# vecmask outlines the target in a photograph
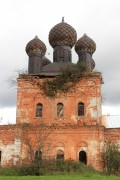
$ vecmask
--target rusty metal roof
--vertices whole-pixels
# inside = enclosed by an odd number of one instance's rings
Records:
[[[70,62],[55,62],[50,64],[49,64],[45,66],[42,68],[42,72],[45,72],[50,73],[48,72],[52,73],[50,72],[56,73],[61,72],[62,68],[63,70],[67,68],[74,69],[76,69],[76,65]]]
[[[75,49],[76,53],[80,54],[78,53],[83,52],[85,51],[88,52],[92,54],[95,52],[96,48],[96,43],[89,37],[85,34],[84,33],[83,37],[82,37],[77,41],[75,45]]]
[[[35,37],[35,38],[28,42],[28,44],[26,46],[26,52],[29,56],[30,53],[42,53],[40,54],[44,55],[46,51],[46,47],[44,43],[36,36]]]
[[[74,28],[70,25],[64,22],[64,20],[62,20],[62,22],[56,25],[50,30],[49,35],[49,42],[50,44],[53,48],[57,46],[68,46],[72,48],[76,42],[77,38],[77,34]]]

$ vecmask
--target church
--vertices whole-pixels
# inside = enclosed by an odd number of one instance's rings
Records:
[[[95,62],[93,59],[93,54],[96,50],[96,43],[89,37],[85,34],[81,37],[77,37],[77,32],[73,27],[64,21],[64,17],[60,23],[59,23],[52,28],[49,33],[49,42],[53,49],[53,62],[46,58],[46,46],[36,35],[35,38],[28,42],[25,49],[28,56],[28,74],[20,74],[18,78],[17,91],[17,101],[16,124],[12,125],[0,125],[0,166],[4,167],[7,166],[15,166],[30,163],[36,156],[40,156],[42,158],[50,158],[75,161],[79,161],[92,166],[95,170],[104,171],[103,152],[108,141],[116,143],[120,143],[120,128],[106,128],[102,122],[102,100],[101,87],[103,82],[101,73],[94,71],[95,66]],[[78,55],[78,60],[77,64],[72,62],[72,47]]]

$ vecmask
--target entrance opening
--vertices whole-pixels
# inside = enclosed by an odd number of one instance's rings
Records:
[[[56,159],[59,160],[65,161],[64,160],[64,152],[62,150],[58,150],[57,153]]]
[[[1,164],[2,152],[0,150],[0,166]]]
[[[35,161],[37,161],[37,162],[42,160],[42,152],[40,151],[36,151],[35,154]]]
[[[85,151],[80,151],[79,154],[79,161],[85,164],[87,164],[87,156]]]

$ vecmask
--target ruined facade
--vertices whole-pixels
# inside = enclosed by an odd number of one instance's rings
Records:
[[[92,56],[96,49],[96,45],[94,41],[85,34],[84,36],[77,40],[77,34],[74,28],[68,24],[62,18],[62,22],[54,26],[49,33],[49,40],[50,44],[53,48],[53,63],[45,57],[46,49],[45,45],[37,36],[27,44],[26,51],[29,57],[28,70],[28,74],[21,74],[18,79],[17,110],[16,125],[8,125],[0,126],[0,162],[1,166],[5,166],[20,165],[24,163],[30,163],[29,158],[30,159],[28,151],[32,151],[32,159],[39,154],[43,157],[50,158],[80,161],[86,164],[90,164],[97,170],[102,171],[104,167],[102,158],[103,150],[107,141],[111,140],[113,142],[120,143],[120,129],[106,129],[102,123],[102,115],[101,104],[102,98],[101,91],[102,77],[100,72],[94,72],[95,63]],[[75,50],[78,55],[78,60],[77,64],[72,63],[72,56],[71,49],[75,44]],[[58,85],[61,76],[63,80],[63,84]],[[77,76],[77,81],[72,79]],[[69,80],[65,82],[64,78]],[[64,87],[62,88],[58,86]]]

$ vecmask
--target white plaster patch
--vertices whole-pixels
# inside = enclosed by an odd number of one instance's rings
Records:
[[[11,160],[12,160],[14,165],[16,165],[16,162],[19,161],[19,158],[21,154],[20,155],[21,151],[21,143],[20,139],[15,138],[14,143],[9,145],[4,145],[0,144],[1,149],[2,153],[2,158],[1,165],[4,165]],[[16,156],[18,157],[15,157]]]
[[[90,101],[90,105],[89,105],[91,117],[96,118],[98,118],[102,116],[101,105],[101,98],[99,97],[97,98],[92,98]],[[97,110],[95,110],[91,107],[96,107]]]
[[[97,104],[97,98],[92,98],[90,101],[90,107],[96,106]]]
[[[78,120],[77,119],[75,115],[73,115],[71,116],[71,120],[73,120],[76,124]]]
[[[93,157],[97,156],[97,148],[99,144],[96,140],[93,140],[89,141],[89,142],[88,146],[90,150],[90,155]]]
[[[90,113],[92,118],[97,118],[97,111],[92,109],[91,107],[90,109]]]

